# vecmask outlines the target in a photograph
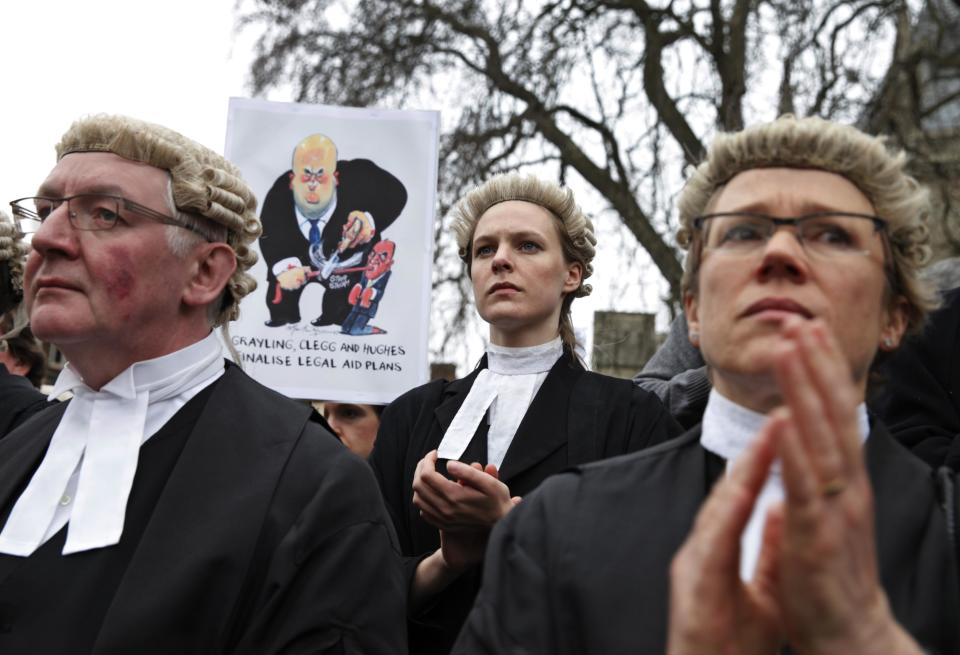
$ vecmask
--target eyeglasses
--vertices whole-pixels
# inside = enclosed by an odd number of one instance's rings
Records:
[[[78,230],[94,231],[111,229],[124,220],[120,213],[121,208],[166,225],[170,225],[193,231],[209,241],[208,237],[196,228],[184,224],[172,218],[124,197],[105,194],[85,193],[63,198],[41,197],[26,197],[9,202],[20,231],[25,235],[33,235],[40,226],[57,208],[66,202],[68,219],[72,227]]]
[[[762,249],[779,227],[788,226],[795,228],[796,237],[805,251],[812,255],[829,259],[855,255],[870,255],[869,242],[875,234],[886,232],[886,222],[877,216],[845,212],[818,212],[791,218],[780,218],[752,212],[722,212],[697,217],[692,220],[693,227],[703,233],[704,248],[734,255],[751,255]]]

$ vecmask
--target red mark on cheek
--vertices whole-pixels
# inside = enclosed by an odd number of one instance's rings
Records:
[[[136,282],[135,278],[132,272],[134,268],[132,259],[127,252],[113,250],[110,265],[103,279],[104,285],[108,296],[115,301],[121,301],[129,297],[133,292]]]

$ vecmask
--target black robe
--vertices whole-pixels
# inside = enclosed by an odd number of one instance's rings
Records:
[[[136,653],[140,654],[405,653],[405,583],[393,531],[369,468],[312,419],[312,410],[262,387],[231,365],[221,378],[188,403],[142,448],[143,468],[138,467],[121,543],[111,547],[65,556],[59,554],[63,531],[28,558],[1,557],[0,571],[0,652],[16,654],[2,645],[5,631],[16,644],[32,642],[18,628],[83,635],[89,648],[48,652]],[[0,442],[0,514],[5,517],[39,463],[66,407],[65,403],[35,415]],[[65,592],[77,600],[77,612],[51,611],[51,617],[17,617],[17,606],[38,606],[35,594],[56,593],[58,580],[35,566],[34,558],[55,557]],[[86,563],[103,573],[92,585]],[[36,642],[54,643],[49,634]],[[31,586],[30,566],[38,572]],[[98,616],[91,627],[82,620]],[[183,419],[195,411],[196,420]]]
[[[670,561],[688,535],[698,511],[714,483],[725,471],[725,461],[701,448],[699,426],[677,439],[647,451],[587,466],[553,478],[511,512],[494,530],[487,551],[483,587],[453,651],[457,654],[504,653],[555,655],[665,653],[668,618]],[[865,447],[868,470],[873,486],[880,577],[896,619],[931,653],[959,653],[957,572],[930,469],[895,442],[881,425],[873,428]]]
[[[681,430],[655,396],[634,386],[631,382],[588,372],[565,353],[549,372],[522,421],[500,467],[499,477],[510,489],[512,495],[526,496],[548,477],[571,466],[642,449],[675,436]],[[437,447],[479,373],[479,369],[467,377],[450,383],[439,379],[405,393],[385,409],[371,460],[399,537],[410,581],[421,558],[439,548],[439,531],[422,520],[412,501],[412,484],[416,465],[426,454]],[[479,589],[481,570],[479,566],[466,572],[411,619],[409,627],[411,654],[448,653]],[[460,461],[486,463],[488,423],[483,420]]]
[[[0,364],[0,439],[35,413],[45,408],[52,403],[48,403],[45,395],[38,390],[24,377],[10,373],[3,364]]]
[[[877,412],[894,436],[934,468],[944,465],[950,466],[955,472],[960,471],[960,372],[960,288],[945,294],[943,307],[932,314],[923,333],[906,341],[880,369],[887,383],[881,401],[874,404]]]

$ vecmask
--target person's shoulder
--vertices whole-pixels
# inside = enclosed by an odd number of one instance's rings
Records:
[[[610,495],[620,496],[624,493],[634,495],[645,485],[659,486],[663,481],[655,473],[672,460],[682,459],[696,456],[701,449],[699,443],[699,429],[693,429],[675,438],[646,449],[584,464],[566,470],[547,479],[529,498],[538,498],[540,502],[558,508],[568,508],[585,501],[589,504],[602,501],[603,497]]]
[[[237,394],[248,395],[263,405],[273,405],[288,409],[297,408],[305,414],[309,414],[311,410],[306,406],[266,386],[254,379],[239,366],[227,360],[225,370],[220,383],[228,386],[230,394]],[[239,403],[236,409],[240,409]]]
[[[689,457],[700,451],[700,433],[699,426],[672,439],[639,451],[581,465],[570,471],[588,480],[601,480],[606,476],[644,479],[644,472],[649,469],[655,469],[667,461]]]
[[[410,389],[399,396],[390,403],[389,407],[395,408],[409,406],[418,406],[428,399],[441,396],[449,383],[446,379],[436,379]]]
[[[581,378],[581,384],[593,385],[604,391],[622,396],[629,397],[631,402],[635,404],[648,405],[662,410],[664,406],[657,395],[637,385],[633,380],[615,377],[591,371],[585,371]]]
[[[361,176],[369,173],[373,171],[378,171],[382,170],[380,166],[370,159],[360,158],[347,160],[338,160],[337,165],[338,176],[341,177],[355,175]]]
[[[238,430],[237,438],[252,443],[285,444],[294,445],[306,432],[317,437],[318,446],[325,450],[319,457],[327,457],[326,451],[340,446],[340,442],[325,426],[325,421],[312,420],[316,412],[306,404],[292,399],[259,383],[234,364],[228,361],[223,376],[216,382],[205,412],[208,416],[221,416],[219,420],[234,425]],[[222,412],[223,406],[228,406],[230,413],[227,417]]]
[[[393,415],[412,412],[417,413],[423,408],[436,407],[450,395],[468,391],[480,370],[475,370],[469,376],[451,381],[444,379],[435,379],[406,391],[391,402],[384,410],[384,414]]]

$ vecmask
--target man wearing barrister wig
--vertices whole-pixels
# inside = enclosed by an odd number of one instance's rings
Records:
[[[235,167],[217,154],[168,129],[124,117],[96,116],[76,121],[57,145],[58,162],[34,196],[11,203],[22,225],[36,224],[24,277],[25,301],[35,335],[58,346],[69,361],[52,393],[73,392],[72,400],[36,414],[0,443],[0,653],[394,653],[403,641],[404,593],[391,533],[372,474],[301,406],[258,385],[224,359],[214,328],[237,318],[239,301],[256,286],[248,271],[256,258],[249,247],[260,231],[253,195]]]

